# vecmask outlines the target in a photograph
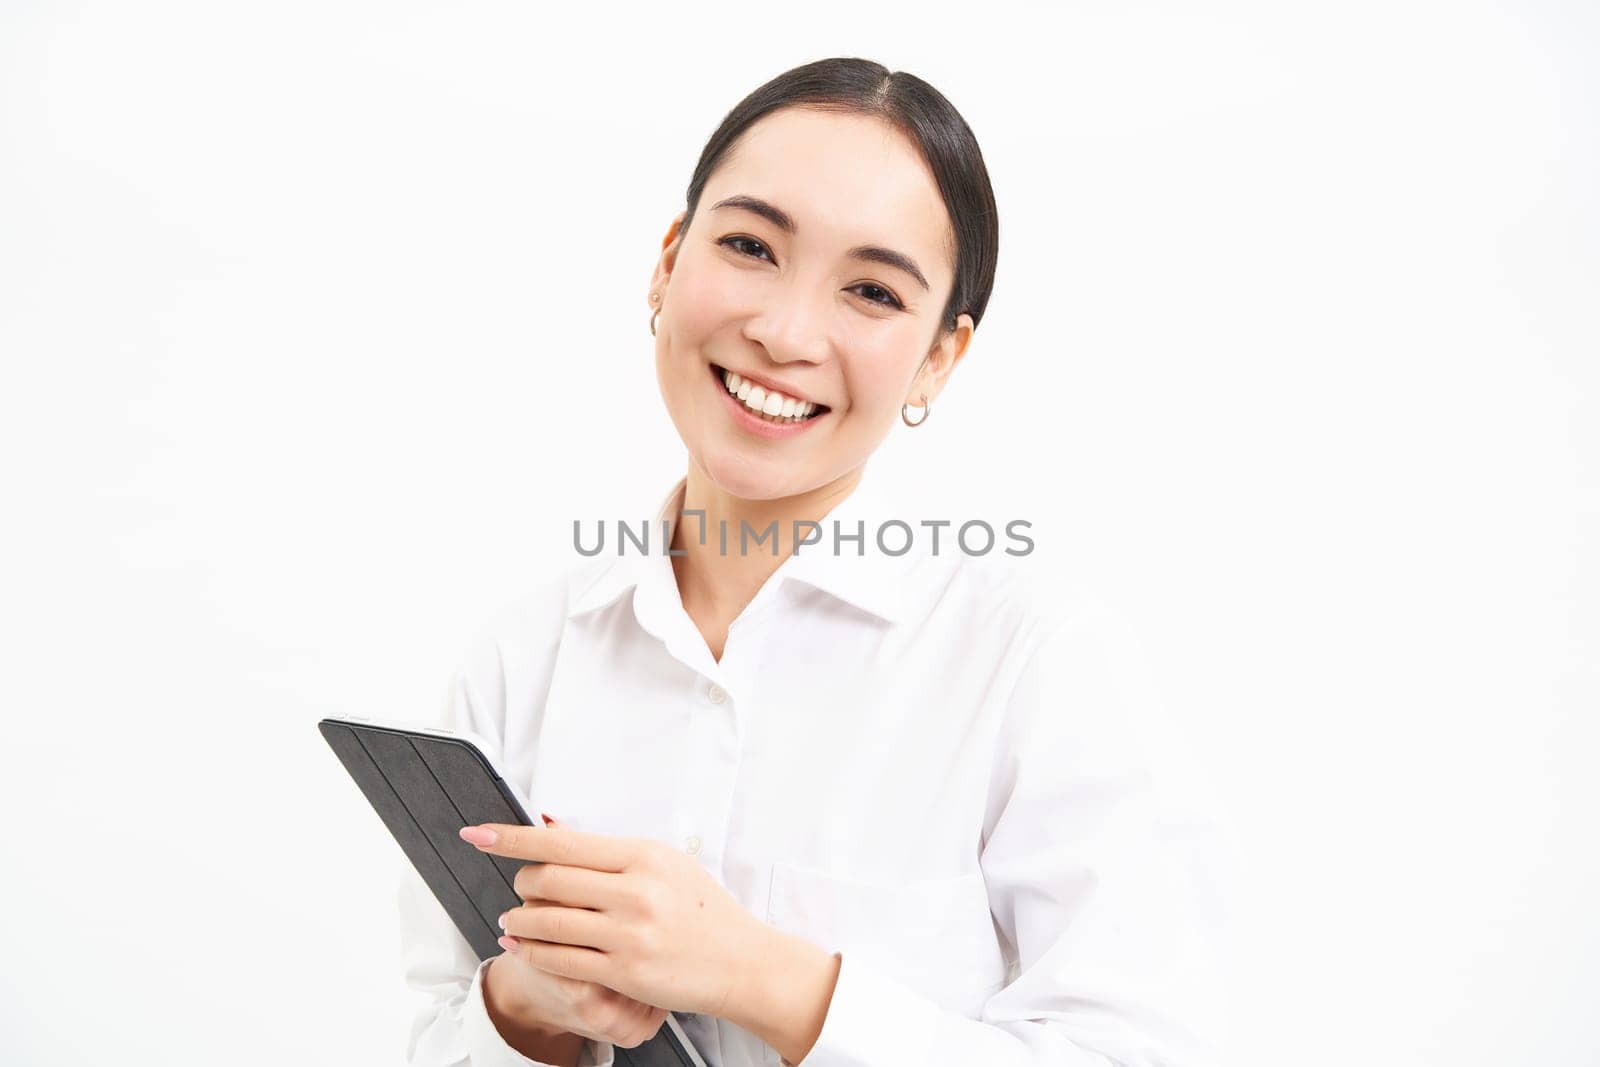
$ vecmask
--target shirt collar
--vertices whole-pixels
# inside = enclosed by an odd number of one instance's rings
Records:
[[[878,533],[882,523],[900,516],[894,499],[882,481],[867,470],[854,491],[818,522],[822,529],[820,539],[799,549],[779,570],[788,577],[809,585],[893,624],[906,618],[908,588],[905,580],[910,562],[918,553],[915,543],[904,555],[892,556],[878,547]],[[894,549],[908,541],[908,535],[895,527],[884,533],[884,542]],[[917,537],[913,526],[910,539]]]
[[[671,529],[662,522],[674,520],[680,507],[687,477],[680,479],[658,506],[648,529],[648,553],[642,552],[630,541],[624,554],[599,561],[594,567],[582,569],[570,579],[568,618],[596,610],[609,604],[650,575],[652,566],[665,569],[669,578],[673,574],[662,538],[670,535]],[[602,548],[602,552],[616,552],[620,541],[614,542],[608,538]]]
[[[770,581],[794,580],[820,590],[888,622],[899,622],[906,616],[908,591],[904,580],[910,561],[919,553],[915,544],[904,554],[896,557],[880,550],[876,539],[881,522],[898,517],[891,494],[869,471],[864,471],[856,488],[820,520],[820,539],[799,549],[782,562]],[[605,607],[637,584],[676,580],[662,538],[663,520],[676,520],[686,487],[686,478],[680,478],[661,502],[650,525],[649,553],[641,552],[631,541],[623,555],[613,557],[573,577],[567,615],[571,617]],[[893,527],[883,537],[891,548],[899,548],[909,537],[904,531]],[[917,536],[914,525],[909,536],[914,542]]]

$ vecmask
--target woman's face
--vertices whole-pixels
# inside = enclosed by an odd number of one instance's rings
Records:
[[[689,230],[680,230],[681,212],[665,239],[650,291],[662,294],[656,338],[657,376],[669,413],[691,456],[721,489],[743,499],[777,499],[811,491],[854,475],[893,427],[905,402],[917,407],[935,398],[972,337],[971,318],[962,314],[955,331],[945,334],[938,321],[953,286],[955,249],[950,221],[933,177],[911,141],[882,119],[790,108],[768,114],[748,128],[708,180]],[[761,402],[765,412],[786,398],[818,406],[804,422],[780,422],[750,408],[776,386],[780,399]],[[742,401],[729,393],[724,370],[753,379]]]

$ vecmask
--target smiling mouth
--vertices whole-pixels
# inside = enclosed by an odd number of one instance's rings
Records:
[[[715,364],[710,364],[711,372],[716,383],[753,416],[775,424],[796,424],[817,418],[831,410],[828,406],[799,400],[768,391]],[[776,406],[777,414],[769,413]],[[730,388],[729,374],[733,375]],[[782,413],[789,410],[788,416]]]

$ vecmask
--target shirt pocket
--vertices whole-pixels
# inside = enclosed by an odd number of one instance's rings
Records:
[[[980,871],[891,884],[851,878],[781,861],[774,863],[767,921],[777,928],[856,959],[894,977],[944,1006],[969,1018],[977,1018],[988,998],[1006,984],[1007,966],[991,916],[985,883]]]

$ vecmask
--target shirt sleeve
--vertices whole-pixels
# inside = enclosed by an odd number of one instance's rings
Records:
[[[1231,877],[1232,854],[1216,818],[1215,794],[1200,780],[1160,707],[1127,626],[1100,603],[1092,603],[1040,627],[999,723],[980,860],[995,924],[1015,953],[1012,981],[989,997],[976,1020],[950,1010],[844,950],[834,992],[819,1037],[799,1067],[883,1067],[905,1063],[1009,1067],[1212,1067],[1225,1062],[1229,1028],[1225,887]]]
[[[488,1013],[483,997],[483,982],[490,960],[481,961],[412,864],[402,858],[397,897],[404,978],[409,991],[420,996],[413,1014],[407,1046],[407,1063],[412,1067],[552,1067],[518,1052],[504,1040]],[[496,744],[501,734],[468,675],[461,671],[453,681],[441,726],[472,730],[488,744]],[[612,1067],[615,1058],[612,1043],[587,1040],[579,1058],[580,1067]]]

